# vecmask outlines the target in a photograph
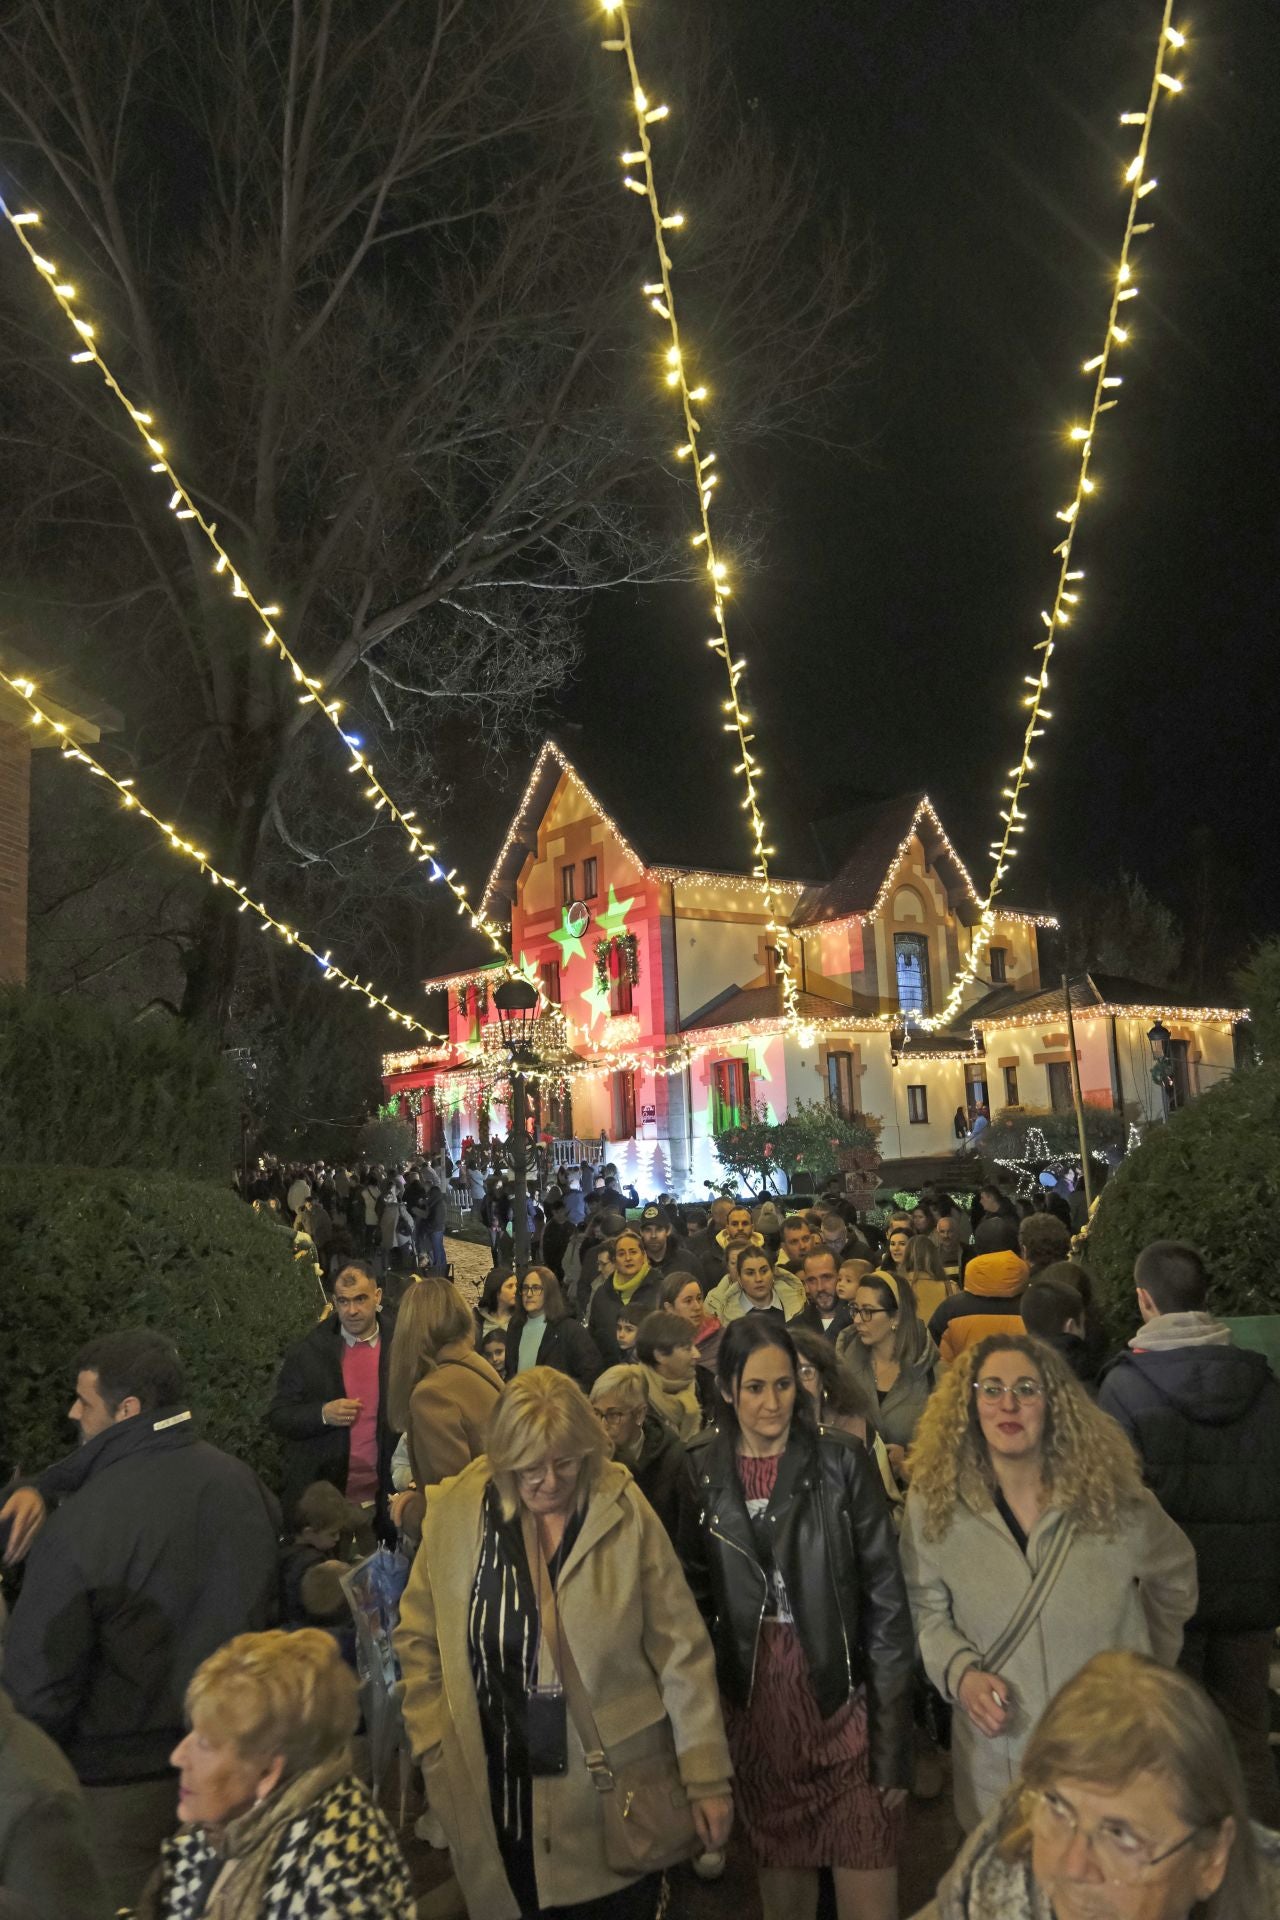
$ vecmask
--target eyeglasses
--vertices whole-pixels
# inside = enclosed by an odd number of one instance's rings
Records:
[[[1051,1790],[1028,1790],[1027,1797],[1030,1803],[1030,1824],[1036,1836],[1044,1845],[1064,1850],[1080,1833],[1105,1881],[1114,1884],[1132,1884],[1145,1878],[1155,1868],[1188,1846],[1203,1829],[1194,1827],[1162,1852],[1152,1854],[1147,1844],[1120,1822],[1104,1821],[1089,1830],[1082,1828],[1077,1812]]]
[[[548,1461],[529,1468],[517,1469],[517,1478],[523,1487],[534,1489],[549,1479],[557,1481],[575,1476],[581,1463],[578,1457]]]
[[[995,1379],[983,1379],[974,1383],[974,1391],[983,1400],[992,1405],[1003,1401],[1010,1393],[1020,1405],[1036,1401],[1043,1397],[1045,1389],[1042,1383],[1025,1376],[1010,1385]]]
[[[819,1376],[819,1371],[816,1366],[806,1363],[801,1363],[797,1369],[798,1378],[805,1383],[816,1381]]]
[[[597,1406],[594,1410],[602,1423],[609,1427],[621,1425],[633,1417],[637,1409],[626,1409],[602,1408]]]
[[[851,1318],[857,1321],[866,1321],[882,1314],[887,1314],[890,1310],[882,1308],[855,1307],[851,1311]]]
[[[541,1296],[544,1291],[542,1283],[538,1282],[525,1283],[522,1288],[522,1292],[525,1297],[535,1296],[533,1295]]]

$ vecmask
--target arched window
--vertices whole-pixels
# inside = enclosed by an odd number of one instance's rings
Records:
[[[900,1010],[927,1014],[931,1012],[931,1000],[928,941],[925,936],[913,933],[901,933],[894,936],[896,975]]]

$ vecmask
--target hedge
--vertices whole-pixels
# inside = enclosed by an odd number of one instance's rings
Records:
[[[223,1179],[234,1164],[240,1096],[234,1076],[204,1035],[164,1014],[133,1023],[86,999],[39,995],[13,986],[0,990],[0,1165],[118,1166]]]
[[[1210,1308],[1221,1316],[1248,1316],[1280,1311],[1280,1268],[1276,1256],[1275,1210],[1280,1202],[1280,1067],[1243,1069],[1162,1123],[1149,1128],[1142,1144],[1124,1160],[1103,1191],[1083,1258],[1098,1282],[1110,1325],[1117,1334],[1128,1334],[1137,1320],[1133,1300],[1133,1265],[1139,1250],[1157,1239],[1184,1239],[1203,1253],[1211,1278]]]
[[[321,1303],[312,1271],[293,1262],[289,1235],[221,1188],[169,1174],[59,1167],[0,1168],[0,1266],[6,1297],[5,1386],[0,1408],[0,1470],[36,1471],[74,1447],[77,1436],[65,1417],[74,1393],[75,1356],[86,1341],[104,1331],[145,1324],[172,1336],[185,1364],[190,1399],[206,1438],[251,1463],[272,1486],[278,1479],[278,1454],[263,1418],[284,1348],[315,1323]]]

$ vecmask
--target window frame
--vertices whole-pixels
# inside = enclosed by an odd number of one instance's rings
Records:
[[[1015,1106],[1020,1105],[1018,1082],[1018,1069],[1017,1065],[1002,1067],[1003,1085],[1005,1104]]]
[[[574,903],[578,897],[576,890],[576,862],[566,862],[561,864],[561,906],[568,906]]]
[[[599,859],[597,855],[583,857],[583,887],[581,898],[584,902],[598,897],[599,889],[598,879]]]
[[[563,1005],[562,993],[561,970],[558,959],[548,959],[541,963],[540,972],[543,995],[552,1005]]]
[[[854,1052],[846,1049],[829,1049],[826,1056],[827,1088],[827,1102],[832,1111],[844,1120],[851,1120],[857,1110],[857,1077]]]
[[[734,1127],[743,1123],[750,1111],[751,1089],[750,1061],[744,1057],[734,1056],[712,1062],[711,1090],[712,1094],[710,1118],[713,1138]],[[740,1097],[735,1101],[732,1086],[737,1081]]]
[[[928,1100],[928,1083],[913,1083],[906,1086],[908,1119],[910,1125],[929,1125]]]
[[[990,947],[988,951],[990,966],[990,977],[992,985],[1002,985],[1007,983],[1008,948],[1001,947]]]
[[[1072,1084],[1070,1060],[1046,1061],[1045,1065],[1049,1107],[1052,1112],[1074,1112],[1074,1094]]]
[[[928,1017],[932,1012],[931,956],[928,935],[909,930],[893,933],[894,975],[899,1011],[917,1013]],[[904,1001],[901,968],[902,951],[907,942],[917,951],[920,962],[920,1001]]]

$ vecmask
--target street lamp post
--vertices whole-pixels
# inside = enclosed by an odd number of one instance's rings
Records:
[[[1158,1017],[1147,1035],[1153,1059],[1152,1077],[1160,1089],[1163,1120],[1167,1121],[1170,1109],[1170,1095],[1172,1079],[1172,1065],[1169,1054],[1171,1035],[1164,1023]]]
[[[514,1201],[513,1234],[513,1253],[516,1274],[522,1278],[530,1263],[528,1195],[527,1069],[538,1064],[538,1056],[532,1045],[538,1004],[538,990],[528,981],[517,976],[503,981],[493,995],[501,1037],[511,1061],[512,1105],[511,1109]]]

